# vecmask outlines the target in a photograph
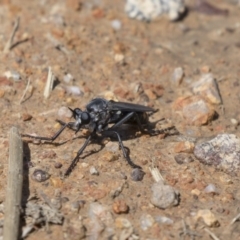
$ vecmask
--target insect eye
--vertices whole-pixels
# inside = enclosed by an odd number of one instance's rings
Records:
[[[88,124],[90,121],[90,117],[89,113],[86,112],[82,112],[81,117],[81,118],[83,124]]]
[[[77,118],[81,116],[82,112],[82,110],[78,108],[76,108],[73,110],[70,109],[73,113],[74,118]]]
[[[78,108],[74,109],[74,112],[78,115],[80,115],[82,112],[82,110]]]

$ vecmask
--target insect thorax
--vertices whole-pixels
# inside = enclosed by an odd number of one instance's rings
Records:
[[[97,99],[93,99],[86,107],[86,108],[90,115],[93,122],[97,122],[95,123],[100,124],[104,125],[108,123],[109,115],[108,104],[107,100],[100,98],[95,98]]]

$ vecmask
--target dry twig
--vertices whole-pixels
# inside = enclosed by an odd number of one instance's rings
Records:
[[[233,224],[240,219],[240,213],[235,217],[234,217],[230,223],[231,226]]]
[[[205,231],[215,240],[220,240],[215,234],[208,229],[206,228],[204,228],[204,232]]]
[[[3,53],[8,53],[11,49],[13,45],[13,43],[14,37],[18,29],[19,25],[19,21],[20,21],[19,17],[18,17],[15,22],[14,25],[13,30],[9,39],[4,48]]]
[[[49,67],[48,75],[47,80],[44,91],[44,97],[47,98],[49,97],[51,92],[53,88],[53,85],[55,77],[54,76],[52,72],[51,67]]]
[[[159,170],[157,169],[159,168],[153,167],[151,168],[150,166],[149,169],[153,178],[155,181],[155,182],[159,182],[160,181],[164,183],[164,180]]]
[[[23,145],[22,140],[20,136],[16,127],[12,127],[10,131],[9,144],[9,152],[8,173],[7,186],[6,199],[5,214],[3,236],[3,240],[17,240],[19,232],[19,220],[21,209],[22,188],[23,178]]]
[[[27,84],[27,85],[22,96],[20,100],[20,104],[23,103],[24,99],[25,96],[28,90],[30,83],[30,79],[29,77]]]
[[[179,234],[179,236],[181,236],[185,237],[186,236],[190,236],[190,238],[194,240],[196,236],[201,237],[201,235],[195,232],[190,230],[185,221],[182,219],[183,232],[182,230]],[[182,237],[181,238],[182,240]]]

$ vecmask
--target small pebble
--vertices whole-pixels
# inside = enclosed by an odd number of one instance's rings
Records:
[[[111,21],[111,25],[114,30],[120,30],[122,26],[122,24],[120,20],[114,19],[116,20]]]
[[[117,42],[113,47],[114,54],[115,53],[123,53],[127,50],[126,49],[125,43],[124,45],[122,42]]]
[[[240,167],[240,140],[236,135],[232,134],[219,134],[214,138],[209,141],[201,142],[196,144],[194,151],[195,156],[201,163],[215,166],[215,167],[226,171],[230,173],[230,172],[239,171]]]
[[[231,120],[230,120],[233,125],[236,126],[239,124],[238,120],[234,119],[235,118],[231,118]]]
[[[83,208],[86,203],[86,201],[84,200],[78,200],[80,208]]]
[[[208,66],[205,66],[201,67],[201,72],[203,73],[207,73],[211,72],[211,68]]]
[[[74,212],[78,212],[80,209],[80,205],[79,201],[75,201],[70,204],[71,206],[71,210]]]
[[[83,96],[84,93],[83,92],[78,86],[67,86],[66,89],[67,93],[75,96]]]
[[[4,89],[0,89],[0,98],[4,97],[5,94],[5,90]]]
[[[147,95],[148,98],[150,98],[150,97],[147,92],[146,90],[150,90],[151,94],[155,95],[156,98],[158,98],[162,96],[164,92],[164,88],[161,84],[153,83],[144,83],[142,87],[144,91],[145,95]],[[141,91],[141,85],[139,90]]]
[[[116,228],[122,229],[131,228],[132,228],[132,224],[131,223],[128,219],[121,217],[117,217],[115,220],[115,224]]]
[[[200,218],[202,218],[205,224],[210,227],[218,227],[220,226],[219,222],[216,218],[214,214],[208,209],[203,209],[205,210],[200,210],[198,211],[196,216],[194,217],[198,220]]]
[[[42,170],[38,169],[34,171],[32,175],[32,179],[37,182],[43,182],[47,180],[48,178],[49,180],[50,175],[46,172]]]
[[[102,154],[101,159],[102,160],[109,162],[111,162],[119,159],[119,153],[115,152],[117,153],[115,153],[111,151],[106,151],[106,152]]]
[[[181,153],[183,154],[178,154],[175,156],[174,157],[175,161],[179,164],[185,164],[189,163],[193,161],[193,158],[188,154],[187,154]]]
[[[65,26],[66,24],[64,19],[63,16],[60,15],[56,12],[59,11],[59,7],[58,9],[57,5],[55,5],[52,10],[52,13],[49,19],[49,20],[57,26]],[[54,12],[56,13],[53,13]]]
[[[207,2],[209,1],[205,1],[201,0],[203,1],[197,1],[196,4],[195,10],[201,13],[208,15],[222,15],[227,16],[228,14],[228,10],[226,9],[221,9],[209,3]]]
[[[182,68],[180,67],[176,68],[175,67],[172,77],[172,81],[175,85],[179,86],[182,82],[184,76],[184,72]]]
[[[94,229],[94,225],[100,224],[101,226],[104,225],[108,226],[110,225],[108,224],[113,222],[113,217],[111,212],[107,206],[99,203],[97,202],[92,202],[94,203],[90,203],[89,208],[89,212],[88,214],[91,221],[93,221],[93,229],[90,229],[90,231]],[[100,239],[99,235],[98,238],[93,238],[96,239]],[[96,228],[95,229],[96,231]]]
[[[58,162],[55,162],[54,167],[58,169],[62,167],[62,163]]]
[[[145,89],[144,92],[148,98],[148,99],[153,100],[157,99],[157,96],[155,92],[151,89]]]
[[[83,4],[81,0],[69,0],[67,1],[66,2],[66,6],[75,11],[79,11],[83,8],[82,7]]]
[[[127,0],[125,6],[125,11],[130,18],[135,18],[139,20],[148,21],[150,21],[156,18],[161,15],[166,14],[167,14],[170,20],[172,21],[176,20],[183,14],[185,10],[184,1],[182,0],[150,0],[146,1],[140,0]]]
[[[112,141],[108,142],[105,146],[106,150],[107,150],[114,153],[119,151],[119,144],[116,142],[110,142]]]
[[[28,121],[32,119],[32,115],[31,115],[27,113],[23,113],[22,116],[22,120],[24,121]]]
[[[205,193],[216,193],[216,186],[213,184],[209,184],[209,186],[208,184],[204,190]]]
[[[35,165],[33,162],[27,161],[26,164],[26,166],[28,169],[36,166]],[[0,167],[0,169],[1,169],[1,168]]]
[[[156,217],[155,218],[156,222],[163,224],[165,224],[170,225],[174,223],[175,222],[171,219],[167,217],[163,216],[158,216]]]
[[[116,214],[127,213],[129,211],[129,207],[128,206],[124,200],[118,200],[114,201],[114,202],[112,206],[113,210]]]
[[[51,199],[51,205],[52,205],[54,209],[60,210],[62,206],[62,204],[61,199],[58,199],[55,198]]]
[[[127,178],[127,177],[126,173],[122,172],[118,172],[120,173],[118,174],[120,178],[126,180]]]
[[[60,178],[56,177],[51,177],[50,180],[51,185],[55,188],[61,188],[63,184],[63,182]]]
[[[143,87],[142,83],[138,82],[132,82],[129,86],[129,87],[134,94],[139,94],[143,93]],[[135,75],[136,73],[137,69],[136,71],[135,69]]]
[[[74,79],[72,75],[70,73],[66,73],[68,74],[64,75],[63,80],[65,83],[69,83]]]
[[[192,84],[193,92],[196,94],[200,95],[204,98],[208,100],[210,103],[215,104],[221,104],[222,100],[220,95],[219,90],[217,83],[212,74],[208,73],[210,74],[204,74],[200,79],[200,80]]]
[[[205,124],[212,120],[215,114],[215,112],[212,106],[205,101],[201,96],[190,96],[186,97],[181,97],[176,100],[173,105],[173,109],[183,117],[187,124],[191,125],[200,126]]]
[[[57,155],[55,151],[51,150],[47,150],[45,151],[44,151],[39,154],[39,158],[42,159],[50,158],[51,159],[56,158]]]
[[[83,217],[78,214],[74,213],[70,215],[72,216],[67,218],[65,218],[66,221],[64,221],[64,238],[67,239],[75,240],[88,239],[88,236],[86,236],[87,232],[87,230],[83,223]],[[61,230],[54,230],[55,234],[61,234]],[[93,232],[91,232],[91,237],[93,236]],[[57,237],[52,237],[52,239],[55,239]],[[96,239],[98,238],[93,238]]]
[[[106,188],[104,189],[90,189],[88,193],[90,197],[91,196],[93,199],[98,200],[104,198],[107,194],[107,190]]]
[[[0,76],[0,85],[2,90],[2,86],[5,87],[3,86],[8,86],[9,87],[13,85],[12,81],[10,80],[5,76],[6,77]]]
[[[103,18],[105,15],[104,11],[102,10],[104,9],[98,8],[94,8],[92,11],[92,16],[97,19]]]
[[[174,152],[177,153],[192,153],[194,149],[194,145],[195,146],[193,142],[186,141],[184,142],[179,142],[175,144],[174,148]]]
[[[97,169],[93,166],[91,166],[89,172],[90,170],[90,174],[93,175],[99,175],[99,173]]]
[[[72,111],[67,107],[64,106],[62,107],[58,110],[58,116],[61,118],[71,118],[73,115]]]
[[[118,187],[114,189],[112,189],[109,193],[109,194],[111,197],[113,199],[119,196],[123,190],[124,186],[124,184],[123,184]]]
[[[114,60],[118,63],[123,63],[125,58],[126,57],[122,54],[115,54],[114,56]]]
[[[62,203],[65,203],[69,201],[69,198],[65,197],[62,197],[61,200]]]
[[[154,218],[149,214],[145,214],[143,215],[142,215],[140,219],[140,223],[142,230],[146,231],[147,230],[152,227],[155,222]]]
[[[72,97],[67,97],[66,99],[66,103],[69,104],[73,104],[74,100]]]
[[[13,71],[7,71],[4,73],[5,77],[9,78],[7,79],[12,79],[16,82],[20,81],[21,79],[21,78],[20,74],[16,71],[12,70]]]
[[[168,185],[165,185],[161,182],[157,182],[152,185],[152,192],[151,203],[155,206],[161,209],[165,209],[170,207],[175,206],[179,203],[179,192],[175,190],[175,189]]]
[[[195,188],[195,190],[194,188],[191,192],[192,195],[198,196],[202,193],[201,192],[200,190]]]
[[[145,173],[141,170],[143,169],[138,168],[134,168],[131,174],[131,179],[134,181],[141,181],[143,178]]]
[[[89,163],[83,162],[82,161],[81,165],[83,168],[87,168],[89,165]]]
[[[221,199],[221,200],[223,203],[227,203],[232,202],[235,198],[233,194],[229,193],[225,193],[225,194]]]
[[[111,101],[109,100],[118,101],[117,96],[111,91],[107,91],[103,93],[103,97],[108,100]]]
[[[226,174],[224,175],[219,176],[219,180],[223,183],[228,185],[233,184],[233,180],[232,180],[231,176],[230,176]]]

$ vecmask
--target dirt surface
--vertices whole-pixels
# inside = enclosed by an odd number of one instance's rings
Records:
[[[131,179],[132,168],[127,164],[119,150],[113,152],[108,149],[117,144],[116,139],[101,139],[89,145],[69,177],[63,179],[62,175],[69,166],[76,153],[84,142],[86,133],[81,132],[75,136],[73,131],[67,130],[55,140],[60,145],[46,144],[33,144],[31,140],[25,139],[23,206],[29,201],[39,205],[48,205],[58,211],[64,219],[62,224],[55,224],[47,220],[35,224],[27,239],[166,239],[211,239],[210,232],[220,239],[240,239],[240,226],[238,222],[230,223],[239,213],[240,196],[239,191],[239,171],[233,174],[220,171],[213,166],[207,166],[200,163],[191,152],[186,155],[194,160],[181,164],[176,163],[176,144],[191,137],[198,139],[216,136],[220,133],[233,133],[239,136],[237,124],[240,120],[239,94],[240,62],[240,8],[232,1],[210,1],[221,9],[228,9],[228,14],[207,14],[192,9],[192,2],[187,2],[190,10],[183,20],[171,23],[167,18],[160,18],[150,23],[146,23],[129,19],[123,11],[124,2],[107,0],[101,1],[57,1],[5,0],[0,3],[1,26],[0,31],[0,107],[1,111],[0,134],[1,164],[0,201],[4,203],[8,163],[8,133],[12,125],[18,126],[21,133],[36,134],[43,136],[52,136],[60,126],[55,120],[70,121],[70,118],[59,116],[58,111],[62,106],[83,108],[92,99],[98,96],[106,97],[111,95],[119,100],[143,104],[160,110],[149,119],[153,122],[162,118],[166,119],[156,124],[156,130],[174,125],[181,134],[170,136],[159,135],[151,137],[145,134],[141,135],[138,130],[121,128],[119,132],[123,138],[124,145],[130,149],[130,158],[144,169],[145,175],[142,181],[136,182]],[[183,118],[179,117],[172,107],[177,98],[191,94],[190,85],[207,72],[211,72],[217,81],[223,104],[211,105],[217,113],[212,121],[202,126],[187,125]],[[158,168],[166,184],[180,192],[180,201],[178,205],[164,209],[155,208],[151,202],[151,187],[154,181],[148,168],[153,166]],[[48,72],[49,66],[57,79],[49,98],[45,99],[43,94]],[[202,218],[197,219],[196,214],[205,209],[210,210],[216,219],[215,225],[209,227]],[[8,52],[3,53],[18,15],[20,18],[19,27],[14,38],[14,45]],[[176,85],[172,80],[172,75],[176,67],[184,68],[184,77],[181,83]],[[50,178],[42,182],[35,181],[32,176],[36,169],[46,171]],[[205,193],[204,188],[212,183],[217,189],[215,193]],[[22,226],[27,226],[34,222],[32,218],[23,216]],[[111,22],[116,19],[122,24],[119,30],[113,29]],[[76,95],[69,91],[68,86],[76,86],[81,91]],[[7,72],[21,75],[21,79],[5,77]],[[90,167],[95,167],[99,175],[91,174]],[[71,74],[73,78],[68,83],[66,74]],[[160,222],[161,217],[167,217],[167,223]],[[22,100],[28,81],[29,87]],[[2,220],[5,214],[1,213]]]

